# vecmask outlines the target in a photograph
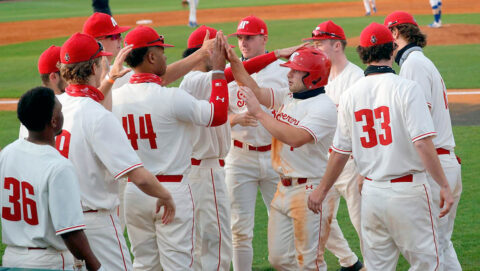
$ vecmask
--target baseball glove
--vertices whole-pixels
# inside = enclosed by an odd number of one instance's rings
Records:
[[[189,4],[188,0],[182,0],[181,3],[183,8],[187,8],[189,5]]]

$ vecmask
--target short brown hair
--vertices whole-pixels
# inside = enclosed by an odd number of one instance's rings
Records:
[[[100,62],[101,58],[97,58],[90,60],[72,64],[61,64],[60,68],[60,72],[65,81],[69,82],[73,82],[77,84],[88,84],[88,79],[93,73],[93,69],[92,67],[94,63],[100,68]]]
[[[393,27],[394,29],[396,28],[399,32],[402,37],[406,39],[408,43],[413,43],[418,46],[422,48],[426,46],[427,42],[427,38],[425,34],[420,31],[419,27],[416,26],[412,24],[401,24]]]
[[[347,43],[347,41],[346,40],[330,39],[331,45],[333,45],[336,41],[337,43],[337,41],[341,43],[343,51],[344,50],[345,50]]]
[[[367,47],[357,46],[356,50],[360,57],[363,63],[366,64],[383,60],[390,60],[393,54],[394,49],[397,47],[395,43],[391,42],[383,44]]]

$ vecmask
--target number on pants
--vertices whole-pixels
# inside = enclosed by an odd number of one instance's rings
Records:
[[[137,143],[138,138],[143,139],[148,139],[150,144],[151,149],[157,149],[156,138],[156,133],[154,132],[151,118],[151,114],[145,114],[145,116],[139,116],[139,127],[140,137],[136,132],[135,124],[135,120],[133,114],[129,114],[125,117],[122,117],[123,126],[128,138],[131,142],[132,147],[136,150],[138,150],[138,141]]]
[[[62,133],[57,136],[56,139],[56,148],[60,153],[60,154],[66,158],[70,157],[69,156],[69,147],[71,136],[70,132],[69,132],[66,130],[62,130]]]
[[[355,118],[356,122],[362,122],[365,118],[365,125],[362,127],[364,132],[368,133],[368,140],[366,136],[360,138],[361,143],[364,148],[371,148],[377,145],[379,141],[381,145],[388,145],[392,143],[392,136],[390,124],[390,119],[389,108],[385,106],[381,106],[373,110],[367,109],[362,109],[355,112]],[[381,128],[384,133],[379,135],[377,141],[377,132],[374,127],[375,123],[374,119],[382,119],[383,117],[383,122],[381,122]]]
[[[36,203],[33,199],[27,197],[27,194],[34,196],[34,190],[33,186],[29,183],[25,181],[21,182],[14,178],[8,177],[5,180],[3,189],[8,190],[12,190],[12,195],[9,196],[9,202],[12,203],[13,207],[2,207],[2,218],[11,221],[20,221],[22,217],[22,209],[23,211],[23,218],[25,222],[31,225],[38,225],[38,217]],[[22,203],[19,202],[20,196],[22,199]]]

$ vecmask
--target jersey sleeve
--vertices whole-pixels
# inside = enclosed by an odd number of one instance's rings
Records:
[[[424,96],[424,98],[429,107],[433,106],[432,105],[432,85],[431,78],[426,71],[425,72],[422,64],[420,63],[411,62],[407,62],[402,65],[399,75],[407,79],[414,81],[418,83],[420,87],[420,89]]]
[[[415,82],[411,82],[407,87],[409,88],[405,92],[405,96],[402,100],[404,101],[404,108],[406,125],[412,142],[414,142],[423,138],[436,135],[434,127],[432,118],[429,111],[428,106],[426,105],[424,96],[421,91],[420,86]]]
[[[299,123],[298,127],[304,129],[311,134],[314,139],[315,143],[324,142],[329,135],[331,141],[331,135],[334,133],[337,122],[337,114],[335,104],[334,106],[333,102],[329,104],[324,103],[320,106],[313,108]]]
[[[213,116],[213,105],[205,100],[198,100],[184,90],[182,89],[178,89],[173,97],[172,110],[174,115],[178,120],[195,124],[201,126],[208,126],[212,122]],[[211,91],[211,88],[208,90]]]
[[[92,132],[93,133],[91,145],[96,154],[107,169],[114,177],[116,180],[125,174],[136,168],[143,166],[141,161],[131,146],[121,125],[112,113],[108,112],[99,118]]]
[[[182,81],[179,87],[184,90],[195,98],[201,100],[209,100],[211,93],[212,72],[205,73],[201,72],[195,72],[191,76],[185,77]]]
[[[351,125],[351,118],[348,113],[347,108],[347,97],[345,94],[341,96],[338,108],[338,120],[334,138],[332,146],[332,150],[344,154],[352,154],[352,133],[350,125]]]
[[[62,166],[50,180],[48,184],[48,204],[53,226],[57,235],[59,235],[86,228],[81,205],[80,192],[76,175],[73,166],[68,163],[64,163],[68,165]]]
[[[271,91],[270,92],[271,101],[271,105],[270,109],[274,109],[277,110],[285,103],[285,99],[286,99],[290,92],[289,88],[287,87],[285,88],[263,88],[263,90]]]

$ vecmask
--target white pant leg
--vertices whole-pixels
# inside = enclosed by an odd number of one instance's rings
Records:
[[[189,4],[189,22],[197,22],[196,12],[199,0],[188,0]]]
[[[428,173],[428,181],[432,192],[431,196],[433,204],[432,205],[432,211],[438,219],[438,231],[439,247],[440,263],[444,270],[461,270],[461,267],[451,240],[450,240],[453,232],[456,213],[462,190],[461,167],[456,158],[454,153],[447,155],[440,155],[438,156],[450,187],[454,198],[454,203],[448,214],[442,218],[438,218],[440,210],[440,187]]]
[[[161,219],[163,215],[163,209],[157,214],[155,222],[157,239],[157,244],[160,251],[160,259],[161,265],[164,271],[172,271],[193,270],[194,234],[194,202],[188,182],[184,179],[182,184],[168,183],[164,183],[165,187],[169,190],[176,204],[176,214],[174,220],[170,223],[166,225],[162,224]]]
[[[269,211],[271,202],[274,196],[277,189],[277,186],[280,180],[278,173],[273,169],[271,159],[271,152],[271,151],[258,153],[258,158],[260,166],[259,171],[260,169],[260,175],[259,186],[262,196],[264,202],[268,213]]]
[[[435,9],[439,7],[439,3],[441,6],[441,1],[439,0],[429,0],[430,6],[433,8],[431,9]]]
[[[44,249],[30,249],[23,247],[7,246],[2,259],[2,266],[5,267],[28,268],[43,269],[66,270],[73,270],[73,257],[69,251],[59,251],[52,248]]]
[[[218,166],[213,168],[200,166],[192,166],[189,176],[190,183],[195,205],[195,235],[194,270],[229,270],[232,256],[232,240],[230,222],[230,205],[225,184],[225,173],[224,169]]]
[[[130,254],[128,249],[122,232],[120,232],[120,226],[118,217],[116,214],[117,210],[116,208],[112,210],[99,210],[98,212],[84,213],[85,222],[86,226],[85,233],[88,239],[91,248],[94,253],[106,270],[132,270],[132,266]]]
[[[117,209],[117,214],[119,217],[120,226],[120,230],[123,234],[125,230],[125,224],[126,226],[125,217],[125,206],[124,201],[125,203],[124,196],[127,183],[127,179],[125,178],[121,178],[118,180],[119,186],[119,199],[120,203]]]
[[[370,13],[371,11],[369,0],[363,0],[363,2],[366,13]]]

